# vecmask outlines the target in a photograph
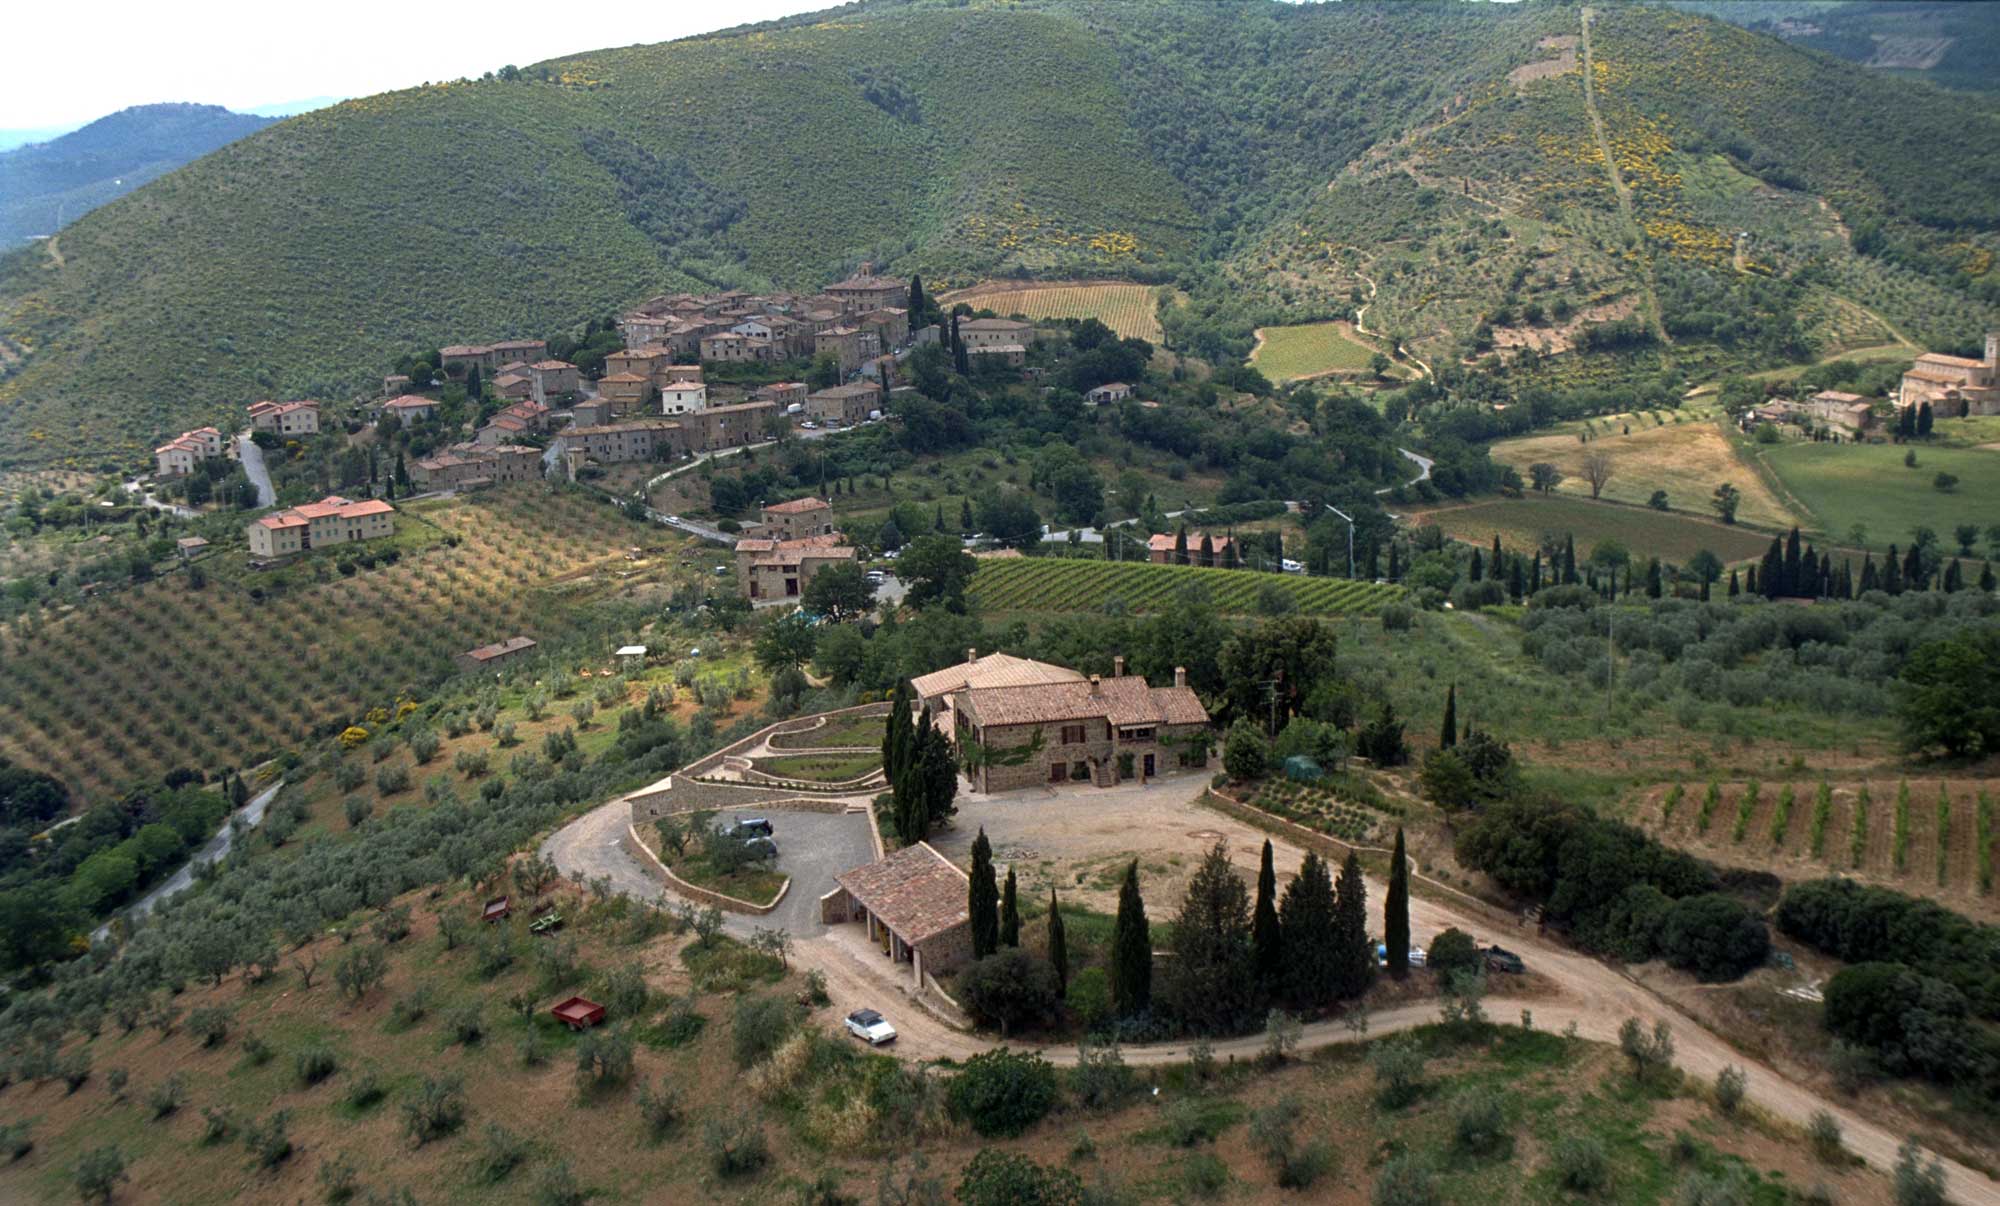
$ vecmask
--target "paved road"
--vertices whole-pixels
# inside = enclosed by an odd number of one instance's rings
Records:
[[[815,938],[826,931],[819,919],[819,898],[834,887],[834,875],[874,861],[874,850],[866,818],[859,814],[828,814],[770,809],[719,812],[717,820],[757,814],[771,819],[780,853],[777,866],[793,879],[780,906],[765,916],[725,913],[725,930],[745,938],[759,928],[781,928],[801,939]],[[546,840],[540,850],[565,872],[580,871],[586,879],[608,875],[615,889],[638,898],[656,901],[675,899],[619,845],[619,836],[630,821],[630,805],[615,799],[572,823]]]
[[[141,504],[153,509],[171,514],[179,518],[188,519],[199,518],[199,512],[187,507],[162,501],[143,488],[139,482],[135,480],[124,482],[124,489],[129,493],[137,496]]]
[[[239,461],[258,492],[258,508],[269,508],[275,504],[275,490],[261,449],[247,431],[236,436]]]
[[[247,827],[256,827],[283,784],[281,780],[249,799],[244,806],[225,821],[217,833],[184,865],[171,876],[127,909],[125,915],[134,920],[144,917],[161,903],[184,891],[192,885],[195,872],[203,865],[215,862],[226,855],[233,843],[235,822],[239,817]],[[109,933],[109,922],[92,932],[93,941],[101,941]]]
[[[1400,454],[1408,460],[1418,465],[1421,471],[1418,476],[1403,484],[1407,487],[1429,480],[1435,461],[1407,449],[1399,449]],[[1389,494],[1395,487],[1389,487],[1376,490],[1377,495]]]

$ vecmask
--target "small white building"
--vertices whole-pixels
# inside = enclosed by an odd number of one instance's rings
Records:
[[[705,410],[707,401],[705,383],[698,381],[674,380],[660,388],[661,412],[666,415],[688,414]]]

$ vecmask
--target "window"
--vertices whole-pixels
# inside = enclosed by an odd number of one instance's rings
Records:
[[[1062,726],[1060,740],[1062,744],[1082,744],[1086,739],[1086,727],[1080,724]]]
[[[1155,739],[1157,729],[1153,727],[1121,729],[1120,734],[1121,739],[1136,741],[1151,741]]]

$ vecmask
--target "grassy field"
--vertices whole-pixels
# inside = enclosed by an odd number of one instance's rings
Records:
[[[774,735],[771,741],[772,748],[809,750],[856,746],[878,747],[882,743],[885,732],[885,719],[881,716],[859,716],[835,720],[820,728],[806,732]]]
[[[1865,528],[1870,544],[1906,543],[1913,529],[1921,524],[1945,535],[1958,523],[1977,522],[1983,527],[2000,515],[2000,450],[1914,446],[1918,466],[1907,467],[1903,460],[1910,447],[1891,445],[1837,445],[1800,442],[1760,450],[1767,464],[1810,514],[1810,527],[1845,539],[1857,524]],[[1960,481],[1950,493],[1942,492],[1933,485],[1939,472],[1954,474]]]
[[[1320,322],[1300,325],[1263,328],[1260,332],[1261,339],[1251,357],[1251,364],[1275,383],[1332,373],[1362,373],[1376,349],[1349,336],[1344,322]]]
[[[1216,608],[1227,614],[1253,614],[1262,610],[1262,596],[1267,590],[1299,613],[1322,615],[1372,612],[1401,595],[1400,588],[1347,580],[1145,563],[1028,558],[981,561],[968,596],[983,609],[994,611],[1028,610],[1053,612],[1097,610],[1116,600],[1132,613],[1156,612],[1173,607],[1182,592],[1192,586],[1206,591]]]
[[[1788,527],[1796,520],[1790,508],[1738,456],[1729,436],[1712,422],[1684,417],[1677,423],[1671,412],[1661,412],[1664,426],[1650,415],[1617,416],[1589,423],[1587,443],[1581,439],[1585,425],[1575,424],[1548,434],[1498,442],[1492,446],[1493,459],[1516,467],[1526,480],[1530,466],[1538,461],[1555,465],[1564,475],[1558,493],[1589,498],[1590,486],[1583,476],[1584,457],[1599,452],[1611,458],[1612,472],[1601,497],[1614,501],[1646,504],[1655,490],[1666,490],[1670,507],[1693,514],[1713,517],[1708,501],[1717,485],[1731,481],[1742,494],[1737,516],[1744,523],[1775,528]]]
[[[209,559],[206,587],[191,590],[186,574],[172,574],[91,602],[51,621],[34,618],[0,632],[0,752],[91,793],[182,765],[211,769],[278,752],[322,730],[355,722],[371,708],[385,708],[455,672],[453,658],[469,648],[524,633],[546,642],[577,630],[580,603],[609,593],[628,564],[610,551],[658,536],[587,496],[520,487],[497,490],[455,502],[405,508],[394,543],[412,547],[396,564],[343,576],[330,552],[273,574],[249,574],[238,549]]]
[[[1708,549],[1728,563],[1760,556],[1768,545],[1768,536],[1715,521],[1639,507],[1601,503],[1564,496],[1530,496],[1519,499],[1495,499],[1413,514],[1415,523],[1435,523],[1451,538],[1478,545],[1489,545],[1496,533],[1507,548],[1528,551],[1540,548],[1545,534],[1573,535],[1580,559],[1601,540],[1616,539],[1637,557],[1657,555],[1673,563],[1685,563],[1697,550]]]
[[[848,754],[831,753],[821,754],[812,753],[756,759],[753,763],[756,769],[768,774],[785,778],[831,783],[842,783],[864,776],[881,765],[881,755],[876,751]],[[882,723],[878,718],[874,723],[879,730]]]
[[[987,282],[972,288],[941,295],[939,300],[946,305],[960,301],[1005,316],[1017,315],[1030,320],[1069,318],[1096,318],[1121,336],[1141,338],[1157,344],[1162,340],[1154,286],[1122,283],[1058,284],[1018,287],[1000,282]]]

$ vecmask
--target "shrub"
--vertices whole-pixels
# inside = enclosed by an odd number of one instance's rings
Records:
[[[420,986],[392,1004],[390,1012],[391,1023],[400,1028],[407,1028],[420,1022],[430,1013],[432,1005],[432,994],[429,986]]]
[[[1476,1086],[1463,1091],[1453,1102],[1452,1111],[1455,1143],[1461,1150],[1474,1153],[1489,1153],[1498,1148],[1506,1137],[1506,1121],[1503,1101],[1498,1091],[1488,1086]]]
[[[1380,613],[1380,621],[1384,630],[1395,632],[1412,630],[1415,620],[1415,610],[1406,604],[1392,603],[1384,606]]]
[[[8,1161],[18,1161],[34,1149],[30,1124],[22,1122],[7,1124],[0,1124],[0,1151],[5,1151]]]
[[[1228,1166],[1218,1157],[1207,1151],[1187,1155],[1181,1162],[1180,1187],[1183,1194],[1204,1198],[1215,1198],[1227,1187],[1230,1177]]]
[[[334,1051],[324,1044],[316,1043],[301,1049],[295,1056],[295,1067],[299,1082],[308,1087],[316,1085],[334,1074],[338,1067],[338,1060]]]
[[[236,1125],[234,1111],[229,1105],[203,1107],[204,1121],[202,1143],[213,1144],[227,1140],[235,1133]]]
[[[661,1139],[679,1122],[683,1110],[678,1091],[663,1077],[656,1086],[642,1085],[638,1095],[638,1105],[649,1135],[656,1142]]]
[[[411,734],[407,742],[415,760],[420,765],[427,765],[436,755],[440,745],[440,740],[434,730],[424,729]]]
[[[1565,1189],[1582,1194],[1594,1194],[1606,1188],[1609,1182],[1609,1163],[1603,1144],[1594,1136],[1586,1134],[1564,1136],[1553,1147],[1553,1164],[1559,1184]]]
[[[474,1046],[482,1042],[487,1033],[487,1029],[481,1004],[473,1000],[452,1011],[446,1021],[446,1030],[451,1042],[465,1046]]]
[[[1129,1096],[1136,1084],[1133,1070],[1124,1061],[1117,1043],[1095,1044],[1086,1039],[1079,1043],[1077,1064],[1071,1069],[1069,1076],[1072,1097],[1081,1108],[1096,1110],[1115,1109]]]
[[[454,757],[453,764],[456,771],[468,779],[474,779],[482,777],[489,773],[490,761],[487,752],[462,749]]]
[[[187,1101],[187,1093],[182,1073],[174,1072],[157,1084],[148,1095],[147,1102],[152,1118],[159,1121],[177,1112]]]
[[[259,1036],[249,1033],[242,1039],[241,1046],[247,1061],[253,1066],[261,1066],[269,1062],[275,1053],[269,1044]]]
[[[1807,1134],[1815,1154],[1823,1161],[1829,1163],[1842,1163],[1845,1158],[1844,1139],[1842,1129],[1837,1119],[1829,1111],[1822,1109],[1814,1112],[1808,1123]]]
[[[546,1169],[537,1181],[534,1194],[536,1206],[583,1206],[590,1194],[577,1183],[569,1162],[565,1159],[560,1161]]]
[[[404,1132],[419,1146],[454,1133],[463,1124],[466,1108],[461,1082],[454,1076],[427,1077],[413,1098],[403,1103]]]
[[[956,1191],[956,1200],[963,1206],[1065,1206],[1084,1200],[1081,1180],[1071,1170],[1041,1166],[1025,1155],[983,1147],[966,1166]],[[919,1199],[909,1197],[902,1200],[914,1203]]]
[[[981,1135],[989,1137],[1012,1137],[1020,1134],[1044,1117],[1055,1104],[1057,1085],[1055,1069],[1037,1055],[1012,1052],[1004,1047],[974,1056],[951,1082],[949,1096],[953,1111]]]
[[[387,1090],[374,1071],[368,1070],[350,1080],[345,1095],[345,1101],[350,1108],[359,1111],[371,1108],[386,1097]]]
[[[1966,1072],[1969,1054],[1975,1058],[1979,1048],[1967,1016],[1966,996],[1949,984],[1895,963],[1863,963],[1843,968],[1828,980],[1824,990],[1823,1024],[1829,1033],[1868,1051],[1894,1074],[1914,1073],[1949,1081]]]
[[[120,1149],[114,1145],[105,1145],[90,1150],[81,1157],[72,1172],[72,1182],[79,1196],[87,1202],[109,1202],[119,1185],[129,1179],[125,1159]]]
[[[351,1201],[359,1189],[359,1172],[352,1157],[343,1151],[335,1159],[321,1164],[317,1176],[327,1202],[336,1204]]]
[[[599,1027],[586,1032],[576,1045],[577,1077],[580,1088],[622,1084],[629,1079],[633,1069],[633,1044],[625,1029]]]
[[[275,1112],[265,1121],[251,1124],[244,1132],[245,1143],[257,1165],[265,1169],[275,1168],[293,1153],[293,1145],[288,1133],[288,1111],[282,1109]]]
[[[1066,997],[1068,1007],[1086,1029],[1094,1029],[1110,1015],[1111,1006],[1109,980],[1106,971],[1100,967],[1091,967],[1074,972],[1070,977]]]
[[[1252,1145],[1262,1153],[1272,1168],[1279,1186],[1291,1189],[1307,1189],[1335,1163],[1332,1149],[1321,1139],[1300,1144],[1294,1133],[1302,1110],[1295,1099],[1287,1097],[1253,1113],[1249,1128],[1249,1138]]]
[[[1421,1047],[1413,1040],[1402,1038],[1381,1043],[1374,1050],[1371,1057],[1378,1090],[1378,1100],[1385,1108],[1396,1109],[1408,1104],[1420,1096],[1424,1088],[1423,1077],[1426,1059]]]
[[[1719,1110],[1726,1115],[1734,1115],[1743,1101],[1747,1085],[1746,1075],[1740,1067],[1728,1064],[1718,1073],[1715,1085],[1715,1102]]]
[[[1736,978],[1763,964],[1769,955],[1769,937],[1764,922],[1734,898],[1718,893],[1708,893],[1675,900],[1667,909],[1660,940],[1663,956],[1674,966],[1710,980]]]
[[[1897,1206],[1943,1206],[1946,1202],[1946,1177],[1941,1161],[1934,1155],[1925,1163],[1923,1149],[1913,1140],[1907,1140],[1900,1146],[1894,1174],[1894,1189]]]
[[[350,829],[357,829],[373,814],[373,802],[365,796],[348,796],[343,803],[343,810],[346,821]]]
[[[188,1031],[198,1039],[202,1048],[213,1048],[222,1044],[227,1037],[230,1021],[230,1012],[220,1006],[202,1006],[190,1011],[186,1021]]]
[[[503,1181],[528,1158],[530,1148],[527,1140],[496,1123],[488,1123],[482,1134],[482,1148],[477,1167],[480,1176],[489,1184],[496,1184]]]
[[[998,1025],[1004,1038],[1015,1026],[1042,1024],[1054,1015],[1060,1002],[1058,979],[1054,968],[1044,957],[1016,947],[1006,947],[970,965],[960,977],[959,986],[969,1009],[980,1020]]]
[[[1436,1176],[1428,1162],[1414,1154],[1406,1152],[1393,1157],[1386,1162],[1378,1176],[1371,1195],[1372,1206],[1439,1206],[1443,1201]]]
[[[769,1152],[761,1123],[749,1112],[740,1112],[726,1117],[711,1120],[704,1128],[704,1140],[712,1170],[718,1175],[726,1178],[747,1175],[758,1171],[768,1162]]]
[[[732,1043],[735,1060],[739,1068],[746,1068],[768,1057],[789,1034],[798,1021],[797,1007],[791,1002],[773,995],[738,999],[735,1009]]]
[[[1442,981],[1457,972],[1475,970],[1480,964],[1479,950],[1472,936],[1454,927],[1447,929],[1436,936],[1428,953],[1427,965]]]
[[[374,780],[378,794],[385,797],[401,793],[409,788],[411,779],[409,768],[400,764],[392,766],[382,766],[377,769]]]

